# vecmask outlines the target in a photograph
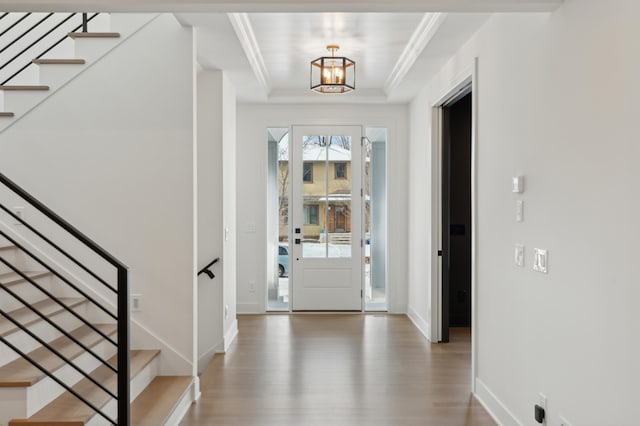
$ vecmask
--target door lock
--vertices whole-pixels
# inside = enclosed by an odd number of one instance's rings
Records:
[[[301,239],[297,238],[296,240],[295,238],[295,244],[297,245],[301,244]]]

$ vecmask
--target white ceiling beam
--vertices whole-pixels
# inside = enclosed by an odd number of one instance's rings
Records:
[[[408,72],[437,32],[447,15],[443,13],[427,13],[421,20],[398,59],[387,80],[384,87],[385,92],[388,96],[394,89],[398,87],[405,77]]]
[[[213,12],[229,13],[252,12],[402,12],[533,12],[552,11],[562,4],[562,0],[393,0],[275,0],[186,0],[182,1],[172,0],[0,0],[0,11],[25,11],[78,12],[82,11],[109,12]]]
[[[271,85],[269,75],[251,23],[246,13],[227,13],[228,17],[232,25],[240,43],[244,51],[246,57],[258,81],[267,95],[271,92]]]

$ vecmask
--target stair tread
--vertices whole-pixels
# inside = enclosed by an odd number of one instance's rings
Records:
[[[177,404],[188,390],[193,380],[192,376],[157,376],[149,385],[135,400],[131,407],[131,424],[137,426],[150,426],[163,425],[174,410]]]
[[[14,117],[15,114],[12,112],[0,112],[0,117]]]
[[[96,414],[93,410],[69,392],[65,392],[39,411],[27,419],[9,421],[9,426],[26,425],[44,425],[48,424],[71,425],[83,425]],[[111,398],[87,379],[84,378],[71,388],[77,392],[94,405],[101,409]],[[130,352],[130,378],[134,377],[139,373],[159,354],[159,350],[135,350]],[[105,366],[100,366],[91,373],[92,377],[112,392],[116,392],[117,384],[117,376]],[[117,367],[117,356],[113,356],[108,362]]]
[[[40,320],[40,318],[27,307],[23,307],[13,311],[9,315],[24,326],[28,326]],[[65,310],[61,306],[51,299],[46,299],[31,305],[48,317]],[[4,337],[19,329],[12,323],[3,317],[0,317],[0,335]],[[68,298],[66,297],[58,299],[64,304],[71,308],[75,307],[87,302],[85,298]]]
[[[0,368],[0,387],[27,387],[33,385],[45,377],[45,374],[23,358],[18,358]],[[40,347],[28,354],[28,355],[49,371],[54,371],[66,364],[61,359],[52,353],[46,347]],[[84,353],[84,350],[67,337],[63,336],[48,343],[55,349],[67,358],[72,360]],[[105,341],[103,337],[98,334],[87,325],[83,325],[69,333],[75,338],[85,345],[90,348],[95,346],[99,343]],[[94,324],[96,328],[108,336],[115,334],[117,330],[117,324]]]
[[[0,90],[9,91],[47,91],[50,89],[49,86],[45,85],[0,85]]]
[[[14,249],[16,246],[12,244],[8,243],[0,243],[0,251]],[[0,114],[2,114],[1,112]]]
[[[38,65],[59,64],[84,64],[87,62],[83,59],[63,59],[45,58],[41,58],[39,59],[35,59],[31,62]]]
[[[120,33],[114,32],[72,32],[67,35],[71,38],[116,38],[120,37]]]
[[[16,273],[11,271],[11,272],[4,273],[0,274],[0,283],[9,286],[17,284],[26,281],[23,277]],[[52,273],[47,271],[22,271],[25,275],[32,279],[36,279],[52,275]]]

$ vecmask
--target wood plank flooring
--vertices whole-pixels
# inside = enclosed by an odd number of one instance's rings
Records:
[[[202,398],[189,411],[182,422],[183,426],[199,425],[242,426],[429,426],[496,425],[470,392],[470,329],[452,329],[450,344],[429,344],[405,316],[345,314],[296,314],[277,315],[240,316],[238,320],[240,333],[227,354],[216,356],[201,377]]]

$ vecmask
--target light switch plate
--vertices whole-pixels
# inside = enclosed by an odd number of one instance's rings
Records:
[[[519,222],[523,222],[523,217],[524,211],[523,213],[524,205],[524,201],[522,200],[517,200],[516,203],[516,221]]]
[[[512,192],[517,193],[523,193],[524,191],[524,176],[514,176],[512,179]]]
[[[543,273],[548,273],[548,251],[545,249],[534,248],[534,255],[533,270]]]
[[[524,267],[524,245],[520,244],[516,244],[515,247],[515,253],[514,251],[515,258],[514,258],[516,266],[523,267]]]

